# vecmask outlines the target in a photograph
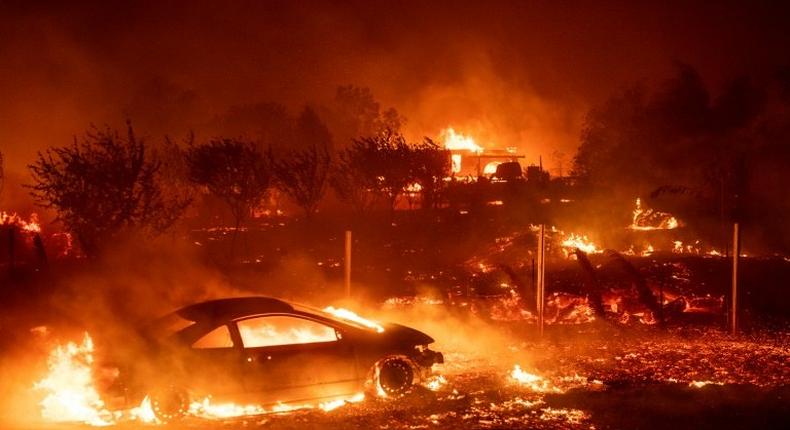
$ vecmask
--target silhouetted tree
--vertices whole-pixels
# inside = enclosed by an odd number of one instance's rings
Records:
[[[32,190],[31,194],[38,203],[57,212],[58,218],[77,239],[86,255],[95,256],[110,239],[123,232],[133,229],[142,229],[154,234],[163,232],[177,220],[189,202],[185,199],[164,199],[159,176],[160,162],[147,153],[147,145],[135,136],[132,126],[128,123],[126,136],[121,136],[116,130],[92,127],[79,142],[76,138],[71,146],[52,148],[38,154],[36,162],[29,166],[34,183],[29,186]]]
[[[351,143],[352,139],[367,136],[373,136],[384,133],[388,130],[398,132],[406,120],[393,108],[382,108],[381,104],[376,100],[369,88],[346,85],[337,88],[334,102],[331,108],[322,113],[322,117],[326,118],[336,142],[343,147]]]
[[[226,203],[234,219],[236,232],[251,214],[252,210],[262,203],[267,193],[270,183],[271,175],[264,156],[253,143],[239,139],[217,138],[203,144],[190,146],[186,154],[190,180],[196,184],[204,187],[214,196]]]
[[[411,178],[421,185],[422,202],[421,204],[423,209],[430,209],[436,207],[440,202],[440,197],[445,187],[445,183],[444,179],[450,175],[451,167],[451,159],[450,152],[444,149],[427,137],[423,142],[410,147],[410,158]]]
[[[383,197],[391,211],[394,211],[397,200],[409,183],[413,181],[412,157],[410,148],[405,139],[400,133],[391,130],[387,130],[377,135],[353,140],[352,145],[340,153],[337,172],[332,184],[339,197],[348,201],[358,199],[352,205],[370,201],[369,193]],[[367,194],[358,194],[360,189],[365,190]]]
[[[183,144],[173,141],[169,136],[165,136],[164,140],[155,148],[157,159],[161,162],[162,194],[166,199],[175,200],[186,200],[193,203],[198,194],[196,186],[190,179],[190,172],[186,157],[186,148],[194,146],[194,134],[190,132],[184,139]]]
[[[304,148],[291,150],[277,155],[273,149],[269,152],[272,169],[276,179],[277,187],[292,199],[303,209],[307,218],[311,218],[316,211],[319,203],[325,192],[330,165],[331,134],[312,109],[306,108],[298,119],[296,130],[297,145]]]

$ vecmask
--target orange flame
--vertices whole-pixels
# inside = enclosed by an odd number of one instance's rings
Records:
[[[61,422],[80,422],[92,425],[103,426],[112,424],[114,420],[111,412],[107,410],[94,385],[92,368],[94,344],[90,336],[86,332],[81,344],[70,342],[63,346],[57,346],[51,353],[48,360],[49,373],[46,377],[34,385],[35,389],[44,391],[48,393],[41,403],[41,412],[44,419]]]
[[[41,227],[36,213],[31,213],[29,221],[26,221],[15,213],[12,214],[4,211],[0,211],[0,226],[5,226],[14,225],[19,227],[22,231],[33,234],[41,232]]]
[[[45,392],[47,396],[40,402],[42,418],[54,422],[77,422],[95,426],[107,426],[133,420],[151,424],[163,424],[155,415],[150,397],[146,396],[139,406],[123,411],[112,411],[107,408],[96,387],[93,369],[94,357],[94,344],[92,339],[86,332],[81,343],[72,342],[56,346],[50,354],[48,360],[48,373],[41,381],[34,383],[34,389]],[[269,413],[278,413],[306,409],[318,409],[328,412],[348,404],[361,402],[366,398],[362,392],[353,395],[319,403],[297,404],[278,403],[270,408],[255,404],[212,403],[210,396],[190,402],[186,415],[209,419],[231,418]]]
[[[363,326],[373,329],[377,332],[380,333],[384,332],[384,328],[378,323],[361,317],[355,313],[349,310],[341,308],[335,308],[330,306],[323,309],[323,311],[328,313],[338,318],[349,321],[354,322]]]
[[[602,252],[594,243],[590,241],[586,235],[580,235],[573,233],[571,233],[565,237],[561,243],[562,246],[565,250],[566,256],[570,254],[575,247],[588,254],[595,253],[600,253]]]
[[[670,214],[653,210],[648,208],[646,209],[642,208],[641,199],[637,198],[635,202],[635,208],[633,212],[632,224],[628,227],[631,229],[641,231],[674,229],[679,227],[680,223],[675,217]]]
[[[469,151],[475,153],[479,153],[483,152],[483,148],[477,144],[473,138],[456,132],[452,127],[449,127],[442,132],[441,135],[444,139],[444,145],[446,149],[453,151]]]

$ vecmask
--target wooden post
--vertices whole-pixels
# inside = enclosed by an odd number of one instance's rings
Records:
[[[737,330],[737,299],[738,295],[737,291],[738,283],[738,271],[740,248],[740,238],[739,223],[735,222],[733,226],[733,243],[732,247],[733,251],[732,256],[732,280],[731,303],[730,317],[731,329],[731,334],[736,334]]]
[[[537,255],[537,277],[536,300],[536,307],[538,314],[538,319],[539,333],[542,337],[544,329],[544,315],[545,293],[545,225],[541,224],[539,231]]]
[[[345,233],[345,244],[344,273],[344,277],[345,295],[348,300],[351,296],[351,263],[352,241],[352,232],[348,229]]]

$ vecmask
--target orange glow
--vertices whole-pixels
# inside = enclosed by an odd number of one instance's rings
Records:
[[[48,361],[48,373],[45,378],[34,384],[34,388],[45,392],[46,396],[40,403],[42,417],[47,420],[58,422],[79,422],[99,426],[111,425],[115,420],[111,412],[107,410],[94,385],[93,374],[92,370],[94,345],[90,336],[86,333],[81,343],[70,342],[63,346],[58,345],[50,354]]]
[[[643,231],[656,230],[666,230],[678,228],[681,224],[675,217],[670,214],[653,210],[648,208],[642,208],[641,199],[637,198],[635,202],[635,207],[633,214],[632,222],[629,228],[633,230]]]
[[[571,233],[562,240],[561,244],[565,251],[566,255],[570,254],[575,247],[588,254],[593,253],[598,253],[602,252],[595,244],[590,241],[586,235],[580,235],[573,233]]]
[[[29,233],[41,233],[41,227],[36,213],[32,213],[28,222],[15,213],[12,214],[4,211],[0,211],[0,226],[16,225],[23,231]]]
[[[456,132],[452,127],[448,127],[439,134],[443,137],[445,148],[452,151],[469,151],[475,153],[479,153],[483,152],[483,148],[477,144],[473,138]]]
[[[451,157],[451,169],[452,173],[460,173],[462,168],[462,155],[460,154],[452,154]]]
[[[492,175],[496,173],[497,166],[502,163],[498,161],[493,161],[488,163],[484,166],[483,173],[484,174],[488,175]]]
[[[510,373],[510,378],[520,385],[526,386],[534,391],[543,393],[550,392],[558,393],[562,391],[551,385],[551,382],[537,375],[524,371],[517,363]]]
[[[334,328],[311,320],[285,316],[266,316],[239,321],[237,325],[245,347],[258,347],[299,344],[304,344],[336,341],[337,337]]]
[[[378,323],[361,317],[355,313],[349,310],[341,308],[335,308],[330,306],[323,309],[323,311],[328,313],[340,319],[341,319],[353,322],[372,329],[379,333],[384,332],[384,328]]]
[[[46,393],[45,398],[40,402],[42,418],[52,422],[69,422],[80,423],[96,426],[108,426],[127,421],[137,421],[149,424],[163,424],[155,415],[150,397],[146,395],[139,406],[121,411],[110,411],[103,402],[96,387],[92,368],[94,361],[94,345],[90,336],[86,333],[81,343],[70,342],[65,345],[58,345],[50,354],[48,361],[48,374],[41,380],[33,385],[35,389]],[[186,415],[209,419],[220,419],[272,413],[279,413],[307,409],[318,409],[328,412],[348,404],[361,402],[366,398],[362,392],[320,403],[293,404],[281,403],[266,407],[256,404],[239,404],[231,402],[212,403],[211,395],[192,401],[186,411]]]

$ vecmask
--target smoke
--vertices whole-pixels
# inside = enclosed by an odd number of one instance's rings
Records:
[[[674,59],[692,64],[714,83],[745,72],[765,73],[781,62],[788,35],[782,29],[780,5],[752,7],[742,4],[723,4],[713,8],[696,5],[673,8],[660,5],[622,5],[618,8],[603,8],[596,4],[577,5],[501,3],[495,6],[452,2],[348,2],[280,2],[219,4],[210,2],[112,5],[89,1],[58,5],[5,2],[0,7],[0,94],[0,150],[7,154],[8,169],[26,176],[25,167],[42,148],[66,144],[90,124],[119,124],[128,116],[142,133],[157,138],[163,134],[180,135],[224,115],[230,107],[269,102],[281,103],[294,113],[306,104],[328,105],[338,85],[352,84],[370,88],[385,106],[393,106],[408,119],[405,132],[412,139],[435,135],[449,125],[495,147],[517,147],[533,163],[557,150],[573,153],[586,111],[626,83],[643,80],[649,83],[667,74]]]

